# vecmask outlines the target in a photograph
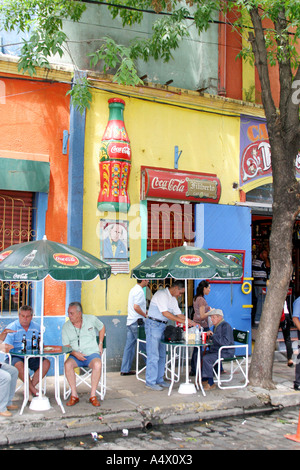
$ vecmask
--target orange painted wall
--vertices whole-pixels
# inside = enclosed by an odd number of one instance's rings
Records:
[[[242,42],[241,37],[238,33],[233,31],[230,25],[223,26],[226,28],[226,35],[223,34],[223,38],[219,37],[219,83],[226,82],[226,92],[225,96],[235,99],[242,99],[243,82],[242,79],[242,59],[235,59],[241,48]],[[280,89],[279,80],[279,74],[278,65],[274,66],[269,65],[269,69],[271,88],[275,106],[279,106]],[[255,69],[255,102],[261,105],[261,88],[257,69]],[[230,12],[225,20],[223,16],[220,16],[220,20],[229,23],[233,22],[235,18],[235,14]],[[263,26],[267,28],[272,28],[272,22],[269,20],[264,20]],[[225,54],[226,60],[220,60],[223,54],[224,58],[224,36],[226,41],[225,48],[226,50]],[[296,48],[300,55],[300,44],[298,44]]]
[[[220,34],[220,28],[223,29],[221,37],[219,34],[219,83],[224,83],[225,91],[225,96],[233,99],[242,100],[242,61],[239,57],[237,60],[237,55],[241,49],[242,40],[240,35],[236,32],[232,31],[232,27],[227,24],[221,24],[219,30]],[[232,12],[229,12],[226,18],[222,15],[219,20],[230,24],[236,19],[236,15]]]
[[[49,240],[67,243],[68,176],[68,155],[62,154],[63,130],[69,130],[69,111],[70,107],[69,98],[65,95],[70,86],[64,84],[44,82],[40,80],[26,79],[22,76],[15,76],[1,73],[0,80],[5,83],[5,102],[1,107],[0,148],[4,150],[50,155],[50,185],[48,197],[48,208],[46,216],[46,235]],[[45,285],[45,315],[63,315],[65,311],[65,283],[47,279]]]

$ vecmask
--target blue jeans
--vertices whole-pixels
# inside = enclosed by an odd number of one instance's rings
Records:
[[[0,412],[4,412],[8,409],[6,407],[11,405],[15,393],[16,385],[18,377],[18,371],[15,367],[5,363],[1,363],[0,372]]]
[[[166,324],[157,322],[147,318],[145,322],[146,344],[147,357],[146,376],[146,384],[151,386],[152,385],[158,384],[163,382],[164,374],[165,370],[166,352],[166,348],[165,344],[162,344],[161,341],[164,336],[164,331],[166,327]]]
[[[264,294],[263,293],[263,286],[254,286],[255,294],[257,300],[255,318],[255,322],[259,322],[261,318],[262,310],[266,295]]]
[[[121,370],[122,373],[127,373],[131,371],[131,368],[134,357],[136,350],[136,346],[138,334],[138,325],[137,321],[132,324],[127,326],[127,334],[125,347],[124,349]],[[141,350],[145,352],[144,344],[143,342],[141,345]]]

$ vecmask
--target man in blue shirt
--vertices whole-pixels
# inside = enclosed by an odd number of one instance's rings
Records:
[[[31,306],[25,306],[20,307],[19,314],[19,318],[7,326],[7,329],[14,330],[14,332],[7,335],[4,343],[7,344],[9,350],[22,347],[23,334],[26,338],[27,348],[31,350],[32,337],[34,332],[37,339],[40,332],[40,325],[32,320],[33,314],[33,310]],[[33,396],[37,396],[38,392],[36,386],[39,381],[39,371],[40,359],[37,357],[29,359],[29,368],[34,371],[34,375],[29,381],[29,390]],[[15,355],[12,355],[12,364],[18,369],[19,377],[24,382],[24,357]],[[47,373],[51,364],[48,359],[43,359],[43,369],[42,376],[44,377]]]

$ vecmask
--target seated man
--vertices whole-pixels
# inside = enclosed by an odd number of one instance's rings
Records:
[[[209,348],[209,351],[203,356],[202,373],[203,390],[208,390],[216,388],[213,379],[213,365],[218,358],[218,351],[221,346],[225,346],[234,345],[234,341],[232,327],[224,319],[223,311],[219,309],[212,309],[210,312],[210,317],[213,324],[213,332],[208,332],[208,336],[212,337],[212,344]],[[224,349],[222,353],[223,358],[233,357],[234,353],[234,349]]]
[[[40,325],[32,320],[33,314],[33,310],[31,306],[23,305],[19,310],[19,318],[7,326],[7,329],[14,330],[14,332],[7,334],[5,342],[8,346],[9,351],[14,348],[21,349],[23,336],[25,335],[26,339],[27,348],[31,350],[33,332],[37,338],[40,332]],[[39,381],[39,377],[40,357],[30,358],[28,364],[30,369],[34,371],[34,375],[29,381],[29,391],[33,396],[37,396],[38,392],[36,386]],[[12,355],[12,364],[18,369],[19,377],[24,382],[24,357],[16,355]],[[43,363],[42,378],[46,375],[50,366],[50,361],[44,358]]]
[[[103,324],[96,316],[83,314],[80,302],[73,302],[69,304],[68,312],[69,320],[63,325],[62,332],[62,345],[71,347],[72,351],[65,363],[65,373],[71,389],[71,395],[67,406],[72,406],[79,402],[79,399],[76,388],[76,378],[74,369],[78,367],[88,367],[92,369],[91,382],[91,396],[89,400],[92,405],[98,407],[100,404],[96,396],[96,391],[101,375],[101,355],[103,351],[103,343],[105,332],[105,328]],[[96,329],[99,333],[99,345],[97,344]]]
[[[10,410],[14,410],[19,407],[11,403],[15,393],[18,376],[18,371],[15,367],[5,363],[0,362],[0,416],[9,417],[13,416]],[[2,351],[2,343],[5,339],[8,333],[14,333],[14,330],[4,329],[0,335],[0,351]],[[3,350],[4,354],[6,352],[6,348],[4,346]]]

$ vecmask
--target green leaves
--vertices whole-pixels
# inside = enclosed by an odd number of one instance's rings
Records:
[[[64,19],[70,19],[73,21],[78,21],[86,7],[83,3],[70,0],[3,0],[0,4],[0,9],[1,29],[8,31],[14,30],[21,35],[23,43],[20,60],[18,66],[19,71],[28,72],[32,77],[36,72],[36,67],[49,67],[49,57],[58,53],[62,58],[63,52],[63,44],[67,38],[66,34],[62,30]]]
[[[72,99],[72,105],[76,108],[82,115],[86,109],[86,108],[90,109],[90,104],[92,100],[92,95],[89,89],[89,85],[88,81],[86,77],[82,77],[73,83],[72,89],[67,92],[67,95],[70,95]]]
[[[140,24],[146,13],[145,27],[135,39],[125,45],[118,44],[113,37],[98,38],[103,42],[101,47],[89,55],[91,67],[98,67],[106,73],[113,73],[115,83],[135,86],[141,84],[136,67],[136,62],[140,59],[148,61],[152,58],[166,62],[172,59],[173,51],[179,47],[182,40],[189,37],[190,26],[195,26],[199,34],[208,29],[214,20],[218,20],[220,11],[234,10],[236,20],[233,26],[244,38],[248,38],[249,31],[254,32],[249,13],[254,9],[258,9],[264,28],[264,38],[270,65],[290,62],[292,67],[298,67],[299,61],[300,18],[300,0],[294,0],[213,0],[141,0],[108,0],[109,8],[113,17],[121,19],[123,27],[130,27],[136,23]],[[2,28],[8,31],[14,30],[20,34],[23,42],[19,64],[19,69],[33,76],[36,72],[36,67],[50,67],[49,58],[56,54],[63,56],[65,43],[68,39],[63,30],[64,20],[78,22],[86,8],[85,3],[77,0],[1,0],[0,5],[0,23]],[[88,82],[83,80],[80,84],[75,83],[70,94],[74,102],[89,104],[90,94]],[[250,41],[238,56],[253,62],[253,54]],[[145,32],[149,24],[150,29]]]
[[[143,83],[138,76],[131,52],[131,49],[125,46],[119,45],[111,38],[103,37],[104,43],[99,50],[88,56],[91,57],[90,64],[92,66],[96,66],[100,60],[103,70],[106,74],[107,70],[113,69],[115,73],[113,81],[121,84],[134,86]]]

